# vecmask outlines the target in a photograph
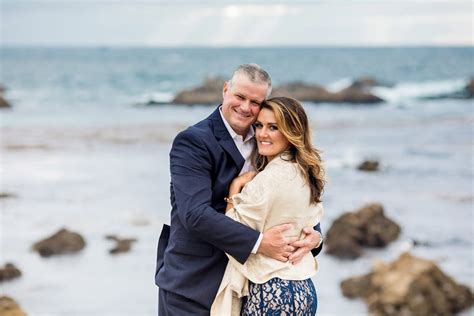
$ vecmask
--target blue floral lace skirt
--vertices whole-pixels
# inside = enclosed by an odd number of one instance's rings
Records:
[[[263,284],[255,284],[249,281],[249,296],[243,298],[241,316],[270,315],[287,315],[312,316],[316,314],[317,306],[317,297],[314,285],[311,279],[299,281],[289,280],[283,280],[279,278],[274,278]]]

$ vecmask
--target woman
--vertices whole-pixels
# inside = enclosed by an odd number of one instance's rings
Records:
[[[254,152],[254,166],[259,174],[251,173],[244,174],[233,180],[230,186],[226,215],[261,232],[277,224],[291,223],[293,227],[284,234],[287,236],[298,236],[301,240],[305,236],[301,231],[303,227],[318,224],[322,216],[321,196],[325,181],[320,155],[311,143],[311,132],[308,125],[308,120],[302,105],[294,99],[283,97],[276,97],[264,102],[255,124],[258,153]],[[318,267],[316,259],[309,253],[298,263],[283,262],[258,254],[251,254],[243,266],[230,256],[226,270],[215,300],[211,308],[211,315],[266,315],[270,314],[303,315],[315,315],[317,306],[317,297],[311,278],[316,274]]]

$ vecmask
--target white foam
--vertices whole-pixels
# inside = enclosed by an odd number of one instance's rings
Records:
[[[174,93],[170,92],[156,91],[154,92],[146,93],[139,97],[139,103],[155,102],[160,103],[168,103],[172,101],[174,97]]]
[[[346,88],[350,86],[353,82],[354,81],[350,78],[344,78],[331,83],[325,87],[327,90],[334,93]]]
[[[434,97],[454,93],[462,90],[466,86],[467,82],[465,79],[457,79],[453,80],[442,80],[419,82],[403,82],[398,84],[393,87],[374,87],[371,92],[389,103],[401,103],[408,100],[412,100],[421,98]]]

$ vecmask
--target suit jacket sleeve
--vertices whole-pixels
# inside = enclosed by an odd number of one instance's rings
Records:
[[[323,241],[320,246],[311,250],[311,251],[313,255],[313,256],[317,256],[321,251],[323,246]],[[318,223],[314,228],[314,230],[316,230],[320,232],[322,235],[321,226],[320,228],[320,223]]]
[[[259,236],[259,232],[229,218],[212,207],[212,185],[213,159],[200,136],[187,130],[179,134],[175,139],[170,155],[171,181],[177,207],[178,216],[184,227],[190,232],[234,257],[239,263],[244,263],[250,254]]]

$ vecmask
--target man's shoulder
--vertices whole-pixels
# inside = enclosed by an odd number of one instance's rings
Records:
[[[188,137],[195,138],[193,137],[204,138],[208,137],[213,134],[212,133],[212,129],[209,123],[204,120],[194,125],[188,127],[184,130],[178,133],[177,138],[180,137]]]
[[[210,116],[204,119],[193,125],[188,127],[184,130],[179,133],[178,132],[178,136],[183,137],[205,137],[205,138],[209,137],[214,134],[213,122],[212,122],[215,117],[215,113],[212,113]]]

